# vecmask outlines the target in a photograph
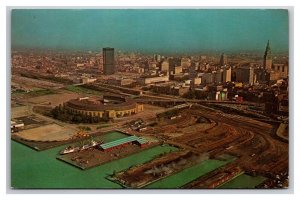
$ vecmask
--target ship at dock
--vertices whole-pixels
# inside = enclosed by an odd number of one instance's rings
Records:
[[[77,152],[88,149],[95,147],[98,145],[102,144],[104,142],[102,141],[98,141],[92,140],[87,144],[85,144],[81,146],[69,146],[64,149],[61,151],[60,152],[61,155]]]

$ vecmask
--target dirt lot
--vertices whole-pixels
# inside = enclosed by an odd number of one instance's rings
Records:
[[[59,141],[66,140],[71,137],[74,133],[74,130],[63,127],[57,124],[53,123],[54,124],[50,124],[43,126],[42,126],[35,128],[25,130],[15,133],[15,135],[25,140],[38,141]]]
[[[24,126],[22,130],[32,129],[35,128],[46,125],[46,124],[50,124],[51,122],[44,120],[40,118],[33,114],[29,115],[15,118],[12,119],[12,121],[17,121],[21,120],[24,124]]]
[[[144,108],[143,112],[138,113],[134,115],[129,116],[129,117],[116,118],[115,117],[114,122],[117,122],[115,123],[121,122],[125,123],[136,119],[141,118],[144,120],[149,120],[154,119],[156,118],[156,114],[164,111],[166,109],[161,107],[145,104],[144,103]]]
[[[18,86],[23,88],[26,89],[39,88],[54,89],[64,86],[61,84],[55,83],[48,81],[44,80],[40,80],[24,77],[17,75],[12,75],[12,85]]]
[[[11,110],[11,118],[15,118],[22,117],[26,116],[30,114],[30,110],[28,106],[18,106],[16,107],[12,107]]]
[[[64,145],[69,144],[86,141],[90,139],[88,138],[75,138],[67,140],[57,141],[46,142],[44,141],[33,141],[25,140],[17,135],[12,133],[11,138],[16,141],[32,148],[38,151],[40,151]],[[100,140],[104,134],[107,134],[103,132],[96,132],[88,135],[92,136],[94,139],[98,139],[99,136]]]
[[[65,102],[71,99],[77,98],[83,95],[80,95],[75,93],[69,92],[65,90],[60,90],[59,89],[58,94],[54,94],[46,95],[35,97],[30,98],[26,100],[28,103],[37,104],[47,105],[56,106]]]

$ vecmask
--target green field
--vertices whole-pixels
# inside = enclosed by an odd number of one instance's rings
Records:
[[[234,160],[234,158],[230,158],[232,159],[224,160],[215,160],[209,159],[211,160],[206,160],[198,164],[184,170],[176,174],[170,176],[146,186],[145,188],[174,188],[178,188],[206,174],[207,173],[212,171]]]
[[[14,94],[27,94],[33,97],[41,96],[46,95],[55,94],[55,92],[53,90],[49,89],[37,88],[33,88],[31,91],[27,92],[24,90],[18,90],[11,93]]]
[[[158,154],[176,150],[176,147],[166,146],[157,146],[140,152],[119,160],[113,161],[109,163],[84,171],[56,159],[58,152],[65,146],[58,147],[48,150],[38,152],[21,144],[11,140],[11,186],[14,188],[86,188],[120,188],[121,186],[104,178],[116,171],[120,171],[128,168],[134,165],[140,164],[148,161]],[[127,136],[118,132],[114,132],[105,135],[104,141],[107,142]]]
[[[30,95],[35,97],[36,96],[40,96],[54,94],[56,93],[52,90],[50,89],[43,89],[37,88],[35,89],[34,89],[27,94],[31,94]]]
[[[65,88],[68,90],[76,93],[83,94],[97,95],[101,95],[104,94],[98,91],[86,88],[79,86],[69,85]]]
[[[257,176],[255,177],[244,174],[241,175],[224,184],[219,187],[221,189],[251,189],[263,182],[263,181],[267,179],[265,177]]]
[[[111,126],[112,125],[106,123],[104,124],[100,124],[100,125],[95,128],[98,129],[99,129]]]

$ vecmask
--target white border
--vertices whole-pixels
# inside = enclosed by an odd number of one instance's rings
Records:
[[[87,8],[96,8],[91,6],[108,6],[109,9],[118,6],[115,8],[122,8],[123,5],[127,8],[145,8],[145,6],[150,6],[150,8],[166,7],[173,8],[183,7],[186,8],[195,8],[201,6],[206,6],[206,8],[230,8],[240,8],[243,6],[251,6],[242,8],[262,8],[266,6],[273,8],[281,8],[284,6],[294,6],[295,20],[299,22],[299,15],[297,12],[299,8],[294,1],[288,0],[283,1],[273,0],[271,5],[265,2],[261,2],[257,0],[253,0],[248,2],[237,0],[228,1],[222,0],[212,0],[199,3],[199,1],[181,0],[165,1],[161,3],[157,0],[151,0],[117,1],[113,2],[108,0],[100,3],[90,0],[81,1],[79,0],[68,1],[48,0],[41,0],[37,1],[33,0],[27,0],[26,2],[22,0],[11,0],[8,2],[1,2],[1,11],[0,16],[2,28],[0,32],[1,40],[1,68],[1,84],[0,84],[2,91],[6,91],[6,98],[2,97],[1,100],[1,104],[3,112],[9,107],[9,88],[9,82],[10,78],[7,73],[7,64],[9,60],[7,60],[7,52],[10,48],[4,47],[9,44],[8,37],[5,37],[6,32],[4,31],[7,20],[6,10],[5,6],[52,6],[68,6],[68,8],[77,8],[73,6],[89,6]],[[223,199],[260,198],[285,199],[287,196],[290,199],[299,199],[299,192],[297,192],[297,185],[299,178],[299,173],[294,170],[294,195],[288,195],[268,194],[267,196],[264,194],[253,194],[258,192],[256,190],[243,192],[245,190],[234,191],[230,193],[252,193],[253,195],[220,195],[218,190],[208,191],[210,194],[213,193],[215,195],[201,194],[201,197],[205,199],[209,198],[216,199],[218,198]],[[10,119],[2,113],[1,118],[2,137],[1,139],[0,154],[3,161],[1,167],[1,193],[5,199],[25,198],[23,195],[4,195],[8,192],[7,187],[8,182],[3,178],[7,176],[6,165],[3,164],[6,160],[5,156],[9,155],[9,148],[6,148],[6,141],[5,137],[7,121]],[[134,195],[121,194],[122,196],[118,195],[113,198],[109,195],[98,197],[84,197],[81,195],[73,195],[63,198],[92,198],[127,199],[136,197],[146,199],[151,199],[160,197],[161,196],[151,195],[141,197]],[[290,107],[294,112],[294,117],[290,116],[290,122],[291,132],[293,127],[292,123],[292,119],[298,119],[297,114],[298,108],[297,103],[293,105],[293,102],[300,102],[296,90],[293,97],[293,94],[290,99]],[[290,149],[290,155],[291,159],[294,160],[294,154],[291,154],[293,152],[298,152],[297,149],[299,146],[299,137],[296,133],[294,136],[294,150]],[[296,47],[299,47],[299,39],[290,37],[290,48],[294,46],[294,51],[295,55],[300,54]],[[172,198],[183,198],[177,194],[184,193],[195,193],[195,191],[194,190],[185,192],[181,190],[167,190],[167,193],[173,193]],[[295,36],[299,35],[299,26],[296,22],[294,29],[290,30],[290,36],[295,32]],[[68,190],[67,193],[87,193],[86,190]],[[147,191],[134,190],[134,193],[155,193],[158,191],[146,190]],[[293,89],[299,85],[299,79],[294,79],[294,88],[290,87],[291,94],[293,93]],[[46,193],[66,193],[61,190],[47,190]],[[31,199],[39,198],[45,198],[38,195],[27,195],[25,196]],[[101,190],[88,190],[88,193],[107,193]],[[295,78],[300,76],[296,74],[300,71],[295,67],[293,73]],[[63,196],[46,195],[46,198],[50,199]],[[294,163],[294,169],[300,169],[296,159]],[[292,51],[290,51],[290,66],[293,62],[293,58]],[[39,191],[35,190],[28,191],[24,193],[40,193]],[[114,190],[108,190],[108,193],[119,193]],[[295,59],[294,65],[296,66],[299,62],[296,57]],[[297,124],[295,124],[294,133],[298,130]],[[200,198],[193,195],[187,198]],[[202,190],[196,193],[203,193]],[[272,190],[271,193],[278,193]]]

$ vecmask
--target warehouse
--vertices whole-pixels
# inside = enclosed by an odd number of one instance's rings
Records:
[[[131,136],[129,137],[128,137],[117,140],[107,143],[99,145],[99,148],[104,151],[109,151],[113,149],[122,147],[126,146],[130,144],[138,144],[142,149],[146,144],[147,146],[148,141],[146,139],[135,136]]]

